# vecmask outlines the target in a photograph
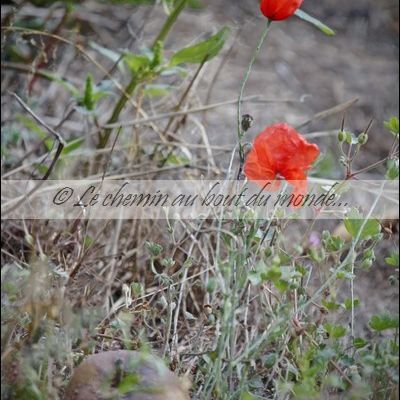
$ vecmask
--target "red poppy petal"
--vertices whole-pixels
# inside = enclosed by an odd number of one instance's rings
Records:
[[[288,131],[290,127],[286,124],[275,124],[266,128],[254,141],[254,147],[260,155],[259,159],[262,162],[268,162],[275,169],[279,169],[279,164],[287,158],[287,156],[295,151],[295,145],[289,140]],[[261,156],[262,153],[264,157]]]
[[[298,144],[295,152],[286,160],[286,164],[283,169],[291,169],[300,168],[308,170],[316,160],[320,153],[320,151],[317,145],[309,143],[302,137]]]
[[[275,13],[274,17],[275,21],[284,20],[292,16],[297,10],[300,7],[304,0],[294,0],[280,1],[278,0],[279,5]]]
[[[277,165],[276,158],[271,147],[269,143],[269,139],[266,137],[262,137],[255,140],[253,147],[255,152],[257,153],[258,161],[263,167],[269,170],[274,172],[274,175],[276,175],[277,169]]]
[[[302,195],[306,194],[307,190],[308,183],[307,182],[307,177],[305,172],[301,170],[289,170],[291,171],[286,171],[284,175],[283,175],[287,182],[294,187],[293,194],[297,195],[302,194]]]
[[[255,141],[255,148],[257,148],[259,154],[262,153],[268,155],[268,163],[273,166],[279,173],[286,169],[297,169],[295,168],[309,169],[320,153],[318,146],[307,142],[295,129],[284,123],[279,123],[267,127],[259,136]],[[260,156],[260,161],[265,161]]]
[[[301,5],[303,2],[303,0],[261,0],[261,11],[265,16],[271,20],[277,21],[286,19],[292,16],[295,12]]]
[[[244,170],[249,180],[258,181],[263,184],[272,180],[276,177],[280,175],[293,185],[296,194],[302,194],[306,192],[307,188],[307,172],[320,153],[318,146],[308,143],[295,129],[284,123],[279,123],[267,127],[262,133],[258,135],[254,141],[253,148],[247,157]],[[279,188],[280,182],[274,182],[268,189],[272,190]]]
[[[249,153],[246,160],[244,167],[244,172],[247,178],[254,181],[258,180],[262,181],[263,180],[271,180],[275,178],[276,174],[271,168],[269,164],[266,164],[259,161],[258,153],[254,147]]]

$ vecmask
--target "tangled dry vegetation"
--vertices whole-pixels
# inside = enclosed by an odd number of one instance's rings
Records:
[[[12,220],[2,221],[2,399],[61,399],[73,370],[88,354],[118,349],[149,350],[165,359],[169,368],[190,382],[192,399],[276,399],[299,398],[396,399],[398,383],[398,311],[394,303],[398,292],[398,265],[395,258],[398,221],[386,221],[372,237],[364,237],[357,243],[356,278],[344,263],[352,246],[346,235],[332,233],[338,223],[312,225],[282,221],[267,223],[260,221],[112,221]],[[61,2],[39,8],[41,2],[20,2],[21,6],[2,5],[2,179],[39,179],[50,173],[52,179],[99,178],[105,173],[106,179],[180,179],[219,178],[226,175],[234,146],[233,139],[209,139],[208,126],[230,118],[235,97],[213,103],[213,86],[224,79],[224,57],[232,56],[232,44],[238,39],[233,31],[221,55],[207,63],[201,62],[193,66],[177,65],[164,70],[150,69],[128,90],[132,70],[147,57],[157,66],[183,46],[205,38],[202,31],[179,35],[179,18],[162,52],[155,41],[167,17],[162,6],[110,5],[95,0],[71,5]],[[308,121],[323,124],[324,118],[336,117],[339,129],[342,115],[354,102],[344,101]],[[372,276],[380,277],[371,298],[380,299],[372,310],[363,304],[366,286]],[[65,147],[58,153],[57,143],[35,116],[62,135]],[[258,95],[244,99],[260,108],[275,100]],[[186,11],[206,26],[207,15],[203,9]],[[316,233],[322,245],[317,251],[310,247],[309,236]],[[316,175],[336,168],[328,161],[316,168]],[[356,298],[350,296],[350,282],[356,281]],[[283,107],[296,107],[297,100],[289,99]],[[382,151],[390,152],[390,132]],[[333,137],[327,131],[318,140]],[[120,129],[117,121],[128,121]],[[115,112],[118,102],[124,111]]]

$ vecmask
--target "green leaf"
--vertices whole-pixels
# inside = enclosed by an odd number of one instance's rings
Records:
[[[256,400],[256,397],[251,394],[250,392],[246,391],[241,393],[240,398],[242,400]]]
[[[89,44],[91,48],[92,48],[97,51],[101,54],[115,63],[116,62],[119,60],[120,60],[121,55],[120,53],[113,50],[108,49],[92,41]]]
[[[399,316],[397,315],[395,316],[387,314],[383,314],[381,315],[376,315],[371,318],[369,322],[369,326],[374,330],[379,332],[382,331],[390,329],[395,329],[399,328]]]
[[[17,114],[16,119],[21,123],[30,131],[36,133],[38,136],[43,142],[45,146],[48,151],[52,150],[54,144],[54,140],[51,138],[47,138],[48,136],[47,132],[44,131],[36,122],[25,116],[21,114]]]
[[[360,304],[360,303],[359,299],[354,299],[352,302],[352,299],[348,298],[350,299],[346,299],[344,303],[344,308],[349,311],[359,306]]]
[[[263,357],[262,362],[263,360],[263,365],[267,368],[272,368],[274,365],[278,357],[276,353],[270,353]]]
[[[353,345],[358,349],[365,347],[369,344],[368,342],[361,338],[355,338],[353,341]]]
[[[389,121],[385,121],[384,124],[385,128],[387,128],[394,136],[398,136],[399,134],[399,118],[395,117],[392,117]]]
[[[34,167],[39,173],[44,175],[45,174],[48,172],[48,166],[43,164],[35,163],[33,165]]]
[[[96,85],[91,74],[89,73],[86,78],[83,93],[75,96],[78,102],[78,105],[75,109],[79,112],[88,115],[92,114],[95,110],[98,101],[102,98],[111,94],[111,91],[107,87],[107,81],[103,81],[98,85]]]
[[[205,8],[205,5],[199,0],[189,0],[188,3],[188,7],[194,9],[201,9]]]
[[[84,238],[84,248],[86,249],[88,248],[93,244],[94,240],[91,236],[87,235]]]
[[[399,159],[392,159],[387,161],[387,167],[386,178],[389,180],[395,180],[399,178]]]
[[[274,281],[274,285],[279,291],[283,293],[284,292],[289,289],[289,284],[286,280],[282,279],[279,279]]]
[[[281,277],[282,277],[282,273],[279,267],[272,267],[267,269],[265,269],[267,270],[261,273],[261,277],[263,281],[267,281],[278,282]]]
[[[139,55],[131,53],[127,53],[124,57],[124,61],[130,70],[131,72],[136,73],[146,68],[150,65],[151,60],[145,55]]]
[[[132,282],[130,286],[134,295],[137,297],[139,297],[141,294],[143,290],[143,289],[142,285],[138,282]]]
[[[167,15],[169,15],[173,9],[173,5],[174,1],[172,0],[161,0],[161,2],[165,11]]]
[[[79,91],[73,84],[69,82],[65,79],[58,76],[54,74],[46,73],[47,76],[49,80],[53,81],[59,84],[63,87],[74,97],[78,97],[79,95]]]
[[[316,18],[311,16],[305,12],[299,9],[295,12],[296,16],[301,19],[313,25],[323,32],[325,34],[329,36],[331,36],[335,35],[335,31],[320,21]]]
[[[263,282],[270,281],[274,283],[278,290],[285,291],[289,285],[288,282],[282,279],[282,271],[278,265],[274,265],[267,267],[264,262],[260,261],[255,267],[255,269],[248,274],[247,277],[252,285],[258,285]]]
[[[170,154],[167,159],[166,161],[166,165],[187,165],[189,162],[190,164],[190,159],[183,155],[182,156],[174,154]]]
[[[331,236],[326,239],[323,240],[324,245],[327,251],[332,252],[340,251],[344,246],[345,244],[344,240],[339,236]]]
[[[327,310],[332,311],[338,310],[340,308],[340,304],[339,304],[334,301],[322,300],[322,304]]]
[[[171,86],[162,84],[148,84],[150,85],[146,85],[142,93],[146,96],[154,98],[155,97],[161,97],[165,96],[169,94],[171,89]]]
[[[248,279],[251,284],[251,285],[256,286],[262,283],[262,279],[260,273],[256,271],[250,271],[248,274]]]
[[[160,255],[163,250],[163,247],[160,245],[156,243],[150,241],[146,241],[145,244],[145,246],[151,255],[151,256],[156,257]]]
[[[323,262],[323,261],[325,258],[325,252],[323,248],[318,249],[314,248],[310,248],[309,250],[309,254],[312,260],[318,263]]]
[[[85,106],[87,110],[91,111],[93,110],[95,106],[94,96],[94,85],[93,78],[91,74],[88,74],[87,79],[86,77],[85,88],[84,93],[82,101],[83,105]]]
[[[385,258],[385,261],[387,265],[397,268],[399,268],[399,252],[398,252],[390,254],[390,257]]]
[[[78,149],[84,142],[84,138],[79,138],[69,141],[63,149],[61,155],[66,155]]]
[[[337,325],[327,324],[325,324],[324,327],[325,331],[329,334],[330,338],[338,339],[346,335],[347,331],[345,327]]]
[[[379,235],[381,231],[381,227],[379,221],[372,219],[365,221],[357,210],[352,210],[345,219],[344,222],[346,229],[353,238],[357,237],[362,227],[363,227],[362,231],[360,235],[360,239],[362,240]]]
[[[187,63],[191,63],[198,64],[203,62],[208,61],[214,57],[220,52],[224,45],[230,32],[229,28],[223,27],[219,32],[208,39],[202,42],[196,44],[192,46],[187,47],[179,51],[173,55],[168,66],[172,67],[180,64]]]
[[[160,75],[163,77],[176,76],[183,78],[187,77],[188,75],[188,71],[184,67],[176,66],[170,68],[169,65],[168,67],[164,67],[160,73]]]

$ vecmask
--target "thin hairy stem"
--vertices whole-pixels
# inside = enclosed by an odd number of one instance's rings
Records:
[[[246,70],[245,74],[241,83],[238,101],[237,106],[237,122],[239,150],[240,163],[239,176],[240,176],[243,168],[244,160],[244,152],[243,139],[245,132],[242,126],[242,102],[246,86],[251,73],[253,67],[256,61],[257,57],[268,34],[272,21],[268,20],[259,40],[257,46],[254,51],[250,62]]]

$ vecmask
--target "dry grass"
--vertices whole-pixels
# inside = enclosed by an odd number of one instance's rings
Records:
[[[192,399],[274,399],[303,398],[395,399],[397,391],[397,329],[392,341],[368,328],[370,316],[384,310],[399,313],[394,301],[398,293],[398,271],[388,272],[384,260],[396,245],[398,220],[387,224],[380,238],[343,245],[343,249],[316,256],[310,251],[308,228],[300,223],[279,222],[209,221],[54,221],[32,220],[2,221],[2,357],[6,370],[1,379],[17,392],[2,388],[2,399],[60,399],[73,368],[86,354],[112,349],[150,349],[165,359],[171,369],[192,382]],[[15,13],[11,6],[4,6],[2,75],[3,179],[39,179],[57,156],[56,148],[47,148],[42,126],[26,123],[36,115],[62,135],[64,141],[83,138],[77,150],[61,155],[51,172],[51,178],[79,179],[87,177],[154,179],[178,179],[221,178],[233,171],[229,163],[235,149],[234,107],[239,77],[247,61],[247,38],[237,29],[220,57],[185,73],[158,77],[155,83],[169,90],[160,97],[148,97],[145,90],[151,82],[141,82],[121,115],[123,130],[113,129],[107,144],[101,140],[111,109],[124,92],[130,75],[114,63],[121,48],[136,51],[153,40],[165,18],[161,7],[112,6],[89,0],[69,12],[61,3],[43,9],[25,2]],[[264,55],[255,71],[256,80],[265,73],[268,89],[251,82],[245,105],[257,117],[254,132],[266,121],[283,117],[302,127],[326,149],[332,148],[344,111],[356,129],[367,125],[372,114],[382,124],[386,104],[393,115],[397,111],[387,90],[394,82],[392,55],[382,54],[382,66],[367,71],[378,80],[377,71],[388,71],[379,95],[368,101],[373,88],[361,94],[361,107],[347,101],[360,93],[351,89],[352,97],[339,91],[329,98],[317,95],[317,88],[324,75],[315,73],[317,83],[301,85],[296,76],[306,68],[306,59],[294,67],[293,75],[287,67],[296,47],[283,28],[277,27],[272,43],[273,68],[269,69]],[[355,323],[357,336],[370,340],[366,351],[355,348],[350,334],[336,338],[328,335],[326,323],[347,328],[355,322],[342,306],[327,311],[327,302],[343,303],[350,295],[350,280],[335,279],[326,284],[340,268],[348,272],[342,262],[355,248],[360,255],[380,240],[373,266],[380,272],[363,272],[355,280],[362,306]],[[221,9],[212,9],[186,13],[167,41],[167,56],[182,45],[202,37],[211,15],[220,22]],[[66,87],[65,82],[72,83],[82,92],[89,73],[113,94],[100,100],[95,113],[82,112],[82,106]],[[389,140],[371,139],[374,147],[366,152],[369,164],[387,155],[391,144]],[[299,54],[308,53],[317,39],[306,27],[301,29],[309,41],[300,44]],[[319,236],[341,223],[332,222],[312,228]],[[319,172],[337,176],[338,164],[334,161]],[[276,245],[260,240],[267,231],[276,233]],[[330,80],[338,76],[340,60],[329,66]],[[31,114],[11,95],[17,92],[31,108]],[[320,51],[334,53],[335,44],[323,43]],[[265,279],[257,275],[258,270],[268,265],[270,275]],[[382,25],[391,18],[390,7],[380,15]],[[237,6],[224,4],[228,10],[237,16]],[[301,96],[313,91],[311,104]],[[380,277],[373,291],[371,277]],[[288,29],[292,33],[299,25],[295,21]],[[192,19],[201,29],[193,33]],[[110,61],[104,47],[114,52]],[[284,78],[279,82],[271,76],[277,74]],[[339,47],[348,40],[339,36]],[[276,269],[285,274],[276,279]],[[371,292],[363,299],[366,286]],[[275,60],[283,54],[282,64]],[[353,83],[358,89],[363,81]],[[283,41],[283,50],[276,50]]]

